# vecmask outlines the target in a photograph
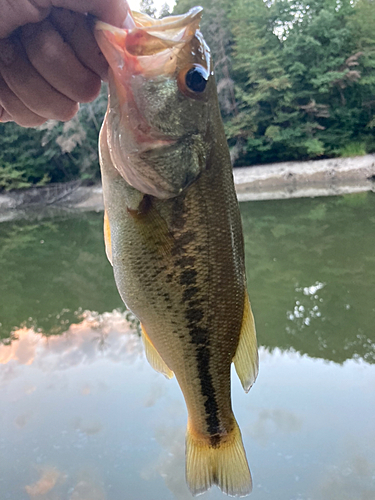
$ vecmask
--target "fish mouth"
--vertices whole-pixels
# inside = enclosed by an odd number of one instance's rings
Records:
[[[94,33],[98,44],[116,78],[122,79],[123,73],[142,74],[147,78],[163,74],[173,74],[184,59],[189,59],[190,53],[189,44],[198,31],[203,9],[199,7],[194,7],[185,14],[176,16],[171,16],[161,19],[154,19],[144,14],[136,12],[131,13],[135,26],[128,29],[121,29],[100,21],[96,21]],[[209,74],[210,68],[209,50],[206,45],[202,53],[202,65]]]

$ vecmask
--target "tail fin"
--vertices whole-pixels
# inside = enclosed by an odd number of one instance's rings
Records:
[[[186,478],[187,484],[191,492],[194,496],[203,493],[215,484],[225,493],[231,496],[245,496],[251,493],[252,487],[252,480],[244,449],[240,430],[236,421],[235,427],[231,433],[220,443],[214,447],[210,445],[207,439],[197,436],[194,431],[188,424],[186,439]]]

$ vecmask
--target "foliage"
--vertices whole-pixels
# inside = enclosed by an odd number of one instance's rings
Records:
[[[140,11],[150,16],[155,18],[156,16],[156,10],[157,10],[154,4],[153,0],[141,0],[140,5]]]
[[[163,18],[171,15],[170,8],[168,4],[169,3],[164,3],[161,7],[160,12],[158,17],[161,18]]]
[[[362,156],[366,154],[366,148],[365,143],[361,142],[350,142],[342,148],[340,150],[340,155],[343,157],[349,157]]]
[[[295,4],[281,0],[277,0],[270,6],[261,0],[247,0],[258,15],[248,9],[241,11],[241,22],[235,17],[236,10],[232,10],[234,23],[236,61],[242,61],[242,66],[236,66],[238,91],[244,103],[243,112],[247,117],[251,114],[255,117],[253,130],[245,129],[250,136],[247,142],[247,148],[242,157],[242,163],[302,159],[339,155],[348,142],[372,142],[367,125],[372,113],[366,110],[370,96],[374,94],[375,88],[371,80],[363,80],[365,56],[369,52],[350,25],[356,14],[355,8],[348,2],[344,1],[339,4],[334,0],[299,1]],[[243,47],[246,29],[249,33],[247,40],[255,40],[251,51]],[[249,12],[248,25],[239,32],[240,26],[246,23],[245,12]],[[255,82],[256,90],[248,91],[248,85]],[[236,129],[229,128],[229,133],[234,136],[238,133]],[[276,35],[280,43],[275,44]]]
[[[8,190],[28,187],[32,185],[43,185],[49,182],[56,182],[67,181],[79,178],[88,181],[96,181],[99,177],[97,143],[99,131],[106,105],[106,90],[104,86],[96,102],[82,105],[80,111],[74,119],[65,123],[50,120],[38,128],[22,128],[13,123],[0,124],[0,189]]]

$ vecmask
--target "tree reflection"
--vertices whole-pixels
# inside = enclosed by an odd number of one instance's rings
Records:
[[[92,213],[56,219],[47,219],[38,223],[25,221],[9,222],[0,224],[0,337],[6,342],[14,329],[23,326],[29,327],[48,335],[60,334],[68,329],[70,324],[80,322],[82,318],[82,311],[87,309],[102,312],[124,307],[114,284],[112,269],[105,256],[102,229],[102,214]]]
[[[360,357],[370,363],[375,363],[375,253],[375,197],[372,192],[353,195],[331,198],[284,200],[240,204],[244,225],[247,275],[260,344],[269,348],[294,349],[300,353],[341,363],[350,358]]]
[[[256,320],[259,344],[271,350],[277,347],[283,350],[292,349],[300,353],[341,363],[350,358],[362,358],[370,363],[375,363],[375,254],[375,195],[370,193],[334,198],[302,199],[241,203],[244,228],[247,271],[250,295]],[[101,313],[119,308],[125,310],[115,286],[111,267],[105,256],[102,226],[102,214],[88,213],[79,215],[45,220],[39,223],[23,221],[8,222],[0,224],[0,341],[6,344],[15,339],[15,330],[25,327],[46,335],[58,335],[68,330],[71,324],[82,322],[82,311],[89,310]],[[126,319],[136,328],[138,323],[129,312]],[[104,350],[106,339],[102,332],[99,343]]]

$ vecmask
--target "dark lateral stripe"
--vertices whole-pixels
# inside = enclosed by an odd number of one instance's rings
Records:
[[[220,430],[220,423],[218,415],[219,410],[212,378],[210,371],[210,364],[211,354],[207,328],[200,326],[201,321],[204,319],[204,310],[199,307],[199,301],[194,301],[190,300],[193,296],[199,292],[196,280],[197,274],[196,270],[190,268],[183,270],[180,276],[180,284],[185,286],[183,297],[186,300],[185,305],[185,317],[187,320],[191,342],[195,347],[196,359],[199,379],[201,384],[201,393],[205,401],[204,403],[207,427],[207,431],[211,438],[211,446],[216,447],[220,440],[219,432]]]
[[[198,373],[201,386],[201,393],[204,400],[205,416],[207,427],[207,432],[210,436],[210,443],[213,448],[219,446],[221,437],[220,432],[219,410],[212,378],[210,371],[210,363],[211,357],[208,330],[200,325],[204,317],[204,311],[201,306],[201,300],[194,297],[199,294],[199,287],[197,283],[198,272],[194,267],[195,261],[195,257],[187,253],[187,248],[192,242],[196,242],[196,235],[194,231],[189,230],[184,232],[175,238],[175,242],[171,254],[175,258],[174,263],[175,268],[178,266],[181,270],[176,277],[183,289],[183,303],[185,307],[185,317],[187,321],[191,344],[194,346]],[[179,229],[183,229],[186,221],[185,216],[184,198],[180,198],[175,200],[174,209],[174,216],[173,225]]]
[[[207,429],[208,433],[212,437],[211,441],[211,445],[214,446],[218,444],[217,436],[218,436],[220,429],[220,424],[218,416],[218,405],[216,400],[216,396],[211,375],[209,369],[210,356],[209,345],[201,346],[196,348],[196,355],[199,378],[201,383],[201,393],[206,399],[204,404],[206,417]]]

